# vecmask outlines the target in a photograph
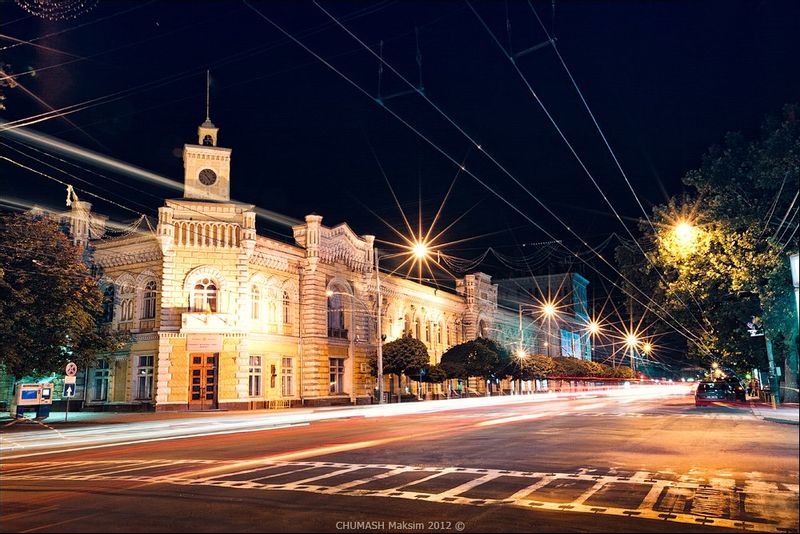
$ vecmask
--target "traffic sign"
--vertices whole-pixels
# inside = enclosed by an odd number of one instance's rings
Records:
[[[75,376],[77,373],[78,369],[77,365],[73,362],[69,362],[66,366],[65,373],[68,376]]]
[[[69,398],[74,397],[76,385],[75,384],[71,384],[65,383],[64,386],[63,390],[62,397]]]
[[[64,379],[64,383],[67,384],[75,384],[76,382],[76,376],[65,376]]]

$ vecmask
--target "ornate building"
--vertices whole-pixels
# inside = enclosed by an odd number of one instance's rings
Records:
[[[256,234],[254,206],[229,199],[231,150],[218,146],[218,128],[208,119],[198,129],[198,144],[186,144],[184,150],[184,198],[168,200],[159,210],[157,227],[135,229],[121,236],[100,238],[90,230],[106,220],[91,213],[88,203],[74,203],[70,216],[73,238],[92,249],[92,261],[102,274],[101,282],[107,299],[105,318],[115,328],[131,332],[130,349],[101,360],[84,374],[83,387],[86,408],[175,410],[198,409],[251,409],[278,406],[371,403],[376,387],[367,362],[380,339],[390,341],[408,333],[428,346],[431,363],[438,363],[447,348],[477,336],[494,337],[514,344],[518,331],[534,337],[539,325],[530,314],[521,317],[516,308],[498,306],[498,288],[487,274],[474,273],[456,281],[455,294],[381,273],[381,333],[378,337],[374,236],[356,234],[346,223],[326,228],[320,215],[307,215],[304,223],[293,227],[293,245]]]

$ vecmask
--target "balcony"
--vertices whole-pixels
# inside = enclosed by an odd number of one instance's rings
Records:
[[[226,313],[188,312],[183,312],[182,319],[181,330],[193,332],[214,332],[230,330],[236,328],[237,324],[235,315]]]

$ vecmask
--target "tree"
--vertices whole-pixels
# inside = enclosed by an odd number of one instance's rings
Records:
[[[439,365],[432,365],[425,368],[424,381],[426,382],[435,384],[444,382],[448,378],[445,370]]]
[[[427,348],[423,342],[408,336],[404,336],[396,340],[384,344],[382,349],[384,374],[397,375],[399,384],[400,376],[404,374],[408,375],[411,374],[415,375],[428,364],[429,358]],[[377,365],[376,355],[372,355],[370,363],[373,371],[373,375],[376,375]]]
[[[0,364],[5,372],[15,377],[43,375],[62,370],[68,361],[73,361],[84,368],[93,362],[99,353],[109,353],[123,348],[125,338],[100,325],[103,296],[87,265],[82,261],[81,252],[52,221],[34,218],[26,214],[1,214],[0,220]]]
[[[763,323],[765,335],[774,343],[776,361],[785,363],[787,400],[797,401],[798,353],[797,349],[798,319],[794,306],[787,252],[798,250],[792,238],[797,228],[796,218],[797,186],[800,169],[800,105],[786,105],[782,114],[768,117],[757,137],[751,140],[739,133],[728,134],[721,145],[712,146],[704,156],[700,167],[687,173],[682,181],[694,191],[653,209],[653,223],[658,230],[654,233],[642,224],[644,250],[653,250],[648,261],[636,254],[632,246],[617,249],[617,260],[630,280],[650,295],[656,303],[665,307],[674,318],[670,322],[684,324],[692,341],[689,353],[706,361],[718,360],[740,371],[754,367],[765,368],[765,344],[755,348],[746,324],[755,318]],[[682,221],[683,231],[677,232]]]

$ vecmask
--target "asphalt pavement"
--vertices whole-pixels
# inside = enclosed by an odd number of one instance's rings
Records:
[[[495,398],[339,409],[294,410],[278,413],[155,414],[100,414],[105,424],[81,423],[12,426],[0,434],[3,516],[0,531],[75,532],[247,532],[720,532],[724,531],[791,532],[798,531],[798,428],[765,420],[758,406],[717,406],[697,408],[687,391],[650,388],[613,395],[524,398]]]

